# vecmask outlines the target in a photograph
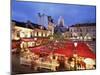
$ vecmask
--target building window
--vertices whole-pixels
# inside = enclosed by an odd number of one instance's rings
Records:
[[[42,37],[41,36],[41,32],[38,32],[38,36]]]
[[[45,33],[43,33],[43,37],[45,37]]]
[[[36,33],[35,31],[34,36],[37,36],[37,32]]]
[[[32,37],[34,37],[35,36],[33,31],[32,33]]]
[[[27,36],[28,38],[31,37],[31,33],[29,32],[27,32]]]
[[[46,33],[47,38],[51,33],[49,32],[50,33]]]
[[[37,36],[39,36],[39,32],[37,32]]]
[[[25,33],[24,32],[20,32],[20,36],[21,38],[25,37]]]
[[[91,39],[90,35],[88,38],[89,39]]]

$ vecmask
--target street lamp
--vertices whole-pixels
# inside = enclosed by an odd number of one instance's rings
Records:
[[[37,38],[34,38],[35,43],[35,47],[36,45]]]
[[[77,43],[78,42],[74,42],[74,47],[75,47],[73,56],[76,57],[77,57],[76,51]]]
[[[34,38],[34,41],[38,40],[36,39],[38,38]]]
[[[77,42],[74,42],[74,46],[77,47]]]
[[[76,66],[77,68],[76,64],[77,56],[76,52],[77,42],[74,42],[74,47],[75,47],[73,56],[75,59],[74,65],[75,63],[74,67],[76,71],[77,70]]]

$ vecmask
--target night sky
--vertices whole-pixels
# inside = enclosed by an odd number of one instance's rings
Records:
[[[22,22],[26,22],[28,20],[32,21],[33,23],[37,23],[38,21],[38,14],[36,13],[43,13],[47,15],[52,16],[52,19],[53,17],[55,23],[57,24],[59,18],[61,15],[64,19],[65,23],[65,25],[70,25],[80,23],[91,23],[96,22],[96,8],[95,6],[91,6],[87,5],[88,6],[84,5],[79,5],[63,4],[58,4],[48,3],[44,3],[28,2],[21,2],[17,1],[17,2],[14,0],[12,0],[12,20],[20,21]]]

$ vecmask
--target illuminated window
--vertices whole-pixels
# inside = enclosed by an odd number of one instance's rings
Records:
[[[91,39],[90,35],[88,38],[89,39]]]
[[[44,38],[45,37],[45,33],[43,33]]]
[[[39,31],[38,36],[41,36],[41,32],[40,33]]]
[[[20,32],[20,36],[21,38],[25,37],[25,33],[24,32]]]
[[[78,35],[77,39],[81,38],[79,37]]]
[[[36,33],[35,31],[34,36],[37,36],[37,32]]]
[[[84,39],[86,40],[87,38],[85,35]]]
[[[82,40],[82,37],[79,38]]]
[[[49,30],[47,33],[47,36],[49,36],[51,32]]]
[[[31,35],[31,33],[29,32],[27,32],[27,37],[30,37]]]

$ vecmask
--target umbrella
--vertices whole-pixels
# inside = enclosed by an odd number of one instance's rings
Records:
[[[95,61],[94,60],[90,58],[87,58],[83,61],[87,64],[95,65]]]
[[[86,64],[86,69],[95,69],[94,65],[97,64],[94,62],[96,61],[90,58],[86,58],[84,61]]]

